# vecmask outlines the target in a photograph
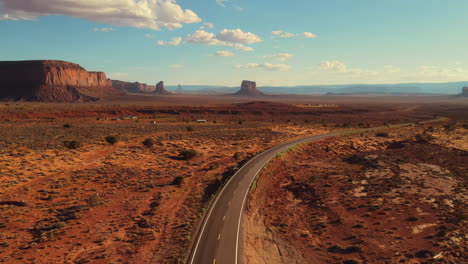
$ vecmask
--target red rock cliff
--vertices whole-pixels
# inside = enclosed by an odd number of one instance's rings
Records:
[[[28,101],[61,102],[92,101],[103,97],[120,94],[112,87],[111,81],[107,79],[105,73],[101,72],[88,72],[78,64],[62,61],[46,60],[40,61],[6,61],[0,62],[0,100],[23,100]]]

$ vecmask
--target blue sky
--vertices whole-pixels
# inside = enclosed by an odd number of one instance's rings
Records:
[[[160,80],[173,84],[239,85],[242,79],[256,80],[260,86],[269,85],[283,86],[288,85],[323,84],[436,82],[468,81],[468,37],[467,0],[285,0],[176,0],[0,0],[0,60],[58,59],[78,63],[89,70],[105,71],[110,78],[154,84]]]

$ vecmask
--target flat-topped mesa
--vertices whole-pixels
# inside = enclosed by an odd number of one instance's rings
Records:
[[[468,97],[468,87],[463,87],[462,90],[461,96],[463,96]]]
[[[150,93],[155,92],[155,86],[151,86],[144,83],[134,82],[128,82],[117,80],[112,80],[112,87],[119,91],[127,93]]]
[[[39,60],[35,61],[0,61],[0,100],[16,100],[50,102],[61,102],[94,101],[102,97],[121,94],[112,88],[111,81],[107,79],[105,73],[101,72],[88,72],[84,68],[77,64],[63,61],[51,60]]]
[[[161,81],[160,82],[156,84],[156,87],[155,94],[162,95],[167,95],[172,93],[170,92],[165,89],[164,83],[165,82]]]
[[[256,82],[244,80],[242,82],[240,90],[233,95],[246,96],[260,96],[265,94],[256,89]]]

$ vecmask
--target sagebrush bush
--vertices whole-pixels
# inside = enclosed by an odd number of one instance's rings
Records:
[[[112,145],[117,143],[119,140],[117,136],[111,135],[112,136],[108,136],[105,138],[106,142]]]
[[[155,140],[154,140],[150,138],[146,139],[142,142],[143,145],[147,147],[151,147],[154,146],[155,142],[156,144]]]
[[[196,150],[192,149],[184,149],[186,150],[181,150],[179,153],[181,159],[186,160],[190,160],[194,158],[198,155],[198,152]]]
[[[77,149],[81,147],[81,143],[77,141],[64,141],[63,143],[66,148],[71,149]]]

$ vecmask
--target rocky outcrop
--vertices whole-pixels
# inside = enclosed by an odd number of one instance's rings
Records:
[[[462,96],[468,97],[468,87],[463,87],[461,95]]]
[[[167,95],[172,93],[170,92],[165,89],[164,83],[165,82],[161,81],[160,82],[156,84],[156,87],[155,94],[162,95]]]
[[[256,82],[244,80],[242,82],[240,90],[233,95],[244,96],[260,96],[265,94],[256,89]]]
[[[63,61],[49,60],[39,60],[37,61],[6,61],[0,62],[0,100],[55,102],[60,102],[95,101],[102,97],[121,95],[116,90],[112,88],[111,81],[107,79],[105,73],[101,72],[89,72],[77,64]]]
[[[112,87],[119,91],[127,93],[151,93],[155,91],[155,86],[151,86],[144,83],[134,82],[128,82],[117,80],[112,80]]]

